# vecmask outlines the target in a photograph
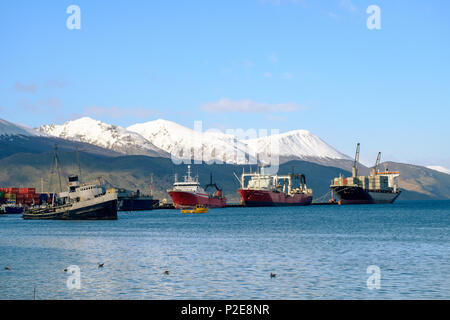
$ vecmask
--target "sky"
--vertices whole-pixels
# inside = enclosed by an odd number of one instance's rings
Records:
[[[382,159],[425,165],[440,165],[450,168],[450,1],[362,0],[340,0],[318,1],[307,0],[125,1],[76,0],[68,1],[0,1],[0,118],[32,127],[53,123],[60,123],[86,116],[123,127],[160,118],[173,121],[192,128],[195,120],[202,120],[204,128],[231,129],[278,129],[282,132],[298,129],[309,130],[340,151],[353,157],[356,143],[361,142],[361,161],[369,165],[375,162],[378,150],[382,152]],[[369,29],[366,24],[370,16],[366,11],[371,4],[380,7],[381,29]],[[80,7],[80,29],[69,29],[66,24],[72,13],[65,12],[71,4]]]

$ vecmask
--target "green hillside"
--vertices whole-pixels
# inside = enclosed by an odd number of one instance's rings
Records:
[[[175,172],[181,180],[186,173],[186,165],[174,165],[170,159],[144,156],[129,156],[111,157],[103,155],[80,152],[79,156],[81,165],[82,181],[93,181],[100,177],[104,178],[110,185],[133,190],[138,189],[145,193],[150,193],[150,175],[154,174],[154,187],[155,197],[162,199],[169,199],[166,190],[172,186]],[[53,153],[49,151],[42,153],[17,153],[0,159],[0,186],[31,187],[41,190],[41,177],[43,181],[44,191],[57,191],[57,175],[50,175]],[[401,171],[400,187],[404,190],[399,200],[446,199],[450,198],[450,175],[443,174],[423,167],[393,163],[388,163],[389,169]],[[341,174],[349,176],[350,172],[339,168],[298,160],[293,160],[280,165],[279,174],[287,174],[293,171],[305,174],[308,187],[313,189],[315,200],[329,191],[330,181]],[[198,174],[201,184],[207,184],[211,172],[215,182],[221,187],[231,203],[240,201],[236,191],[240,186],[233,173],[240,175],[243,168],[249,172],[250,166],[232,165],[202,165],[192,165],[192,171],[194,175]],[[62,166],[63,186],[67,175],[78,172],[75,151],[60,151],[59,155]],[[252,166],[253,172],[257,167]],[[51,180],[53,185],[48,186]]]
[[[161,199],[168,198],[166,191],[172,186],[175,172],[180,180],[186,173],[186,165],[174,165],[170,159],[139,156],[108,157],[83,153],[79,154],[83,181],[92,181],[101,177],[114,186],[130,189],[138,189],[148,193],[150,189],[150,174],[154,175],[154,188],[155,196]],[[0,160],[0,185],[4,186],[31,187],[36,187],[39,192],[41,188],[41,178],[43,179],[44,191],[54,191],[57,185],[57,175],[52,176],[52,186],[49,187],[50,177],[50,172],[53,156],[52,152],[38,154],[24,153],[18,153]],[[291,161],[280,166],[279,174],[290,173],[293,169],[306,175],[308,187],[312,188],[316,198],[328,192],[328,188],[331,179],[341,173],[350,174],[339,168],[329,167],[302,161]],[[229,201],[238,202],[238,197],[236,191],[239,187],[239,183],[234,176],[233,172],[239,175],[242,171],[243,166],[225,164],[221,165],[192,164],[192,171],[194,175],[198,174],[201,184],[208,184],[211,172],[215,182],[222,188]],[[69,174],[78,172],[75,152],[59,152],[59,156],[62,166],[62,176],[66,178]],[[245,166],[245,171],[249,170],[250,166]],[[257,169],[254,165],[252,170]]]

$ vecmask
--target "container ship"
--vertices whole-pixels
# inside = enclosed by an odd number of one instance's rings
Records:
[[[401,192],[401,191],[398,187],[398,178],[401,174],[398,172],[391,172],[386,169],[381,172],[377,169],[380,163],[381,153],[379,153],[374,167],[372,168],[369,176],[358,176],[358,171],[357,166],[359,159],[360,144],[358,142],[354,163],[352,169],[352,177],[345,178],[342,175],[332,181],[330,187],[333,194],[337,196],[339,204],[387,204],[392,203],[397,199]]]
[[[222,190],[217,185],[212,183],[212,175],[210,179],[210,183],[203,188],[198,181],[198,176],[193,178],[191,175],[191,167],[188,165],[187,175],[185,175],[183,181],[177,181],[177,175],[175,175],[175,181],[172,189],[167,191],[171,198],[176,209],[187,209],[194,208],[198,205],[202,205],[209,208],[222,208],[226,206],[226,198],[222,194]],[[207,190],[213,187],[216,191],[210,194]]]
[[[247,207],[282,206],[303,206],[311,204],[313,197],[313,191],[307,188],[305,176],[301,174],[277,175],[269,175],[264,173],[264,166],[260,166],[259,172],[251,173],[247,173],[243,172],[240,179],[235,175],[240,182],[241,188],[237,190],[241,200],[241,204]],[[293,182],[298,180],[298,187],[294,187]],[[245,185],[245,178],[250,178],[246,187]]]

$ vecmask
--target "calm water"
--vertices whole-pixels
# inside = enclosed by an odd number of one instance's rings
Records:
[[[329,299],[450,299],[450,201],[426,202],[398,202],[393,205],[329,206],[314,206],[298,208],[242,208],[212,209],[206,214],[182,214],[174,210],[162,210],[134,213],[120,213],[118,221],[24,221],[18,215],[0,216],[0,299],[32,299],[35,287],[37,299]],[[81,270],[81,290],[69,290],[65,284],[69,275],[62,270],[70,265],[78,265]],[[381,268],[381,289],[372,291],[367,288],[367,268],[372,264]],[[105,264],[103,268],[97,268],[98,261]],[[278,275],[270,279],[271,271]],[[170,274],[164,275],[166,269]]]

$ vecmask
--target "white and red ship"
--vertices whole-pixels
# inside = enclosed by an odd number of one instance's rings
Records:
[[[276,206],[302,206],[311,204],[313,196],[312,190],[307,188],[304,174],[274,175],[269,175],[264,173],[264,167],[261,167],[260,172],[250,173],[242,173],[240,180],[241,187],[238,191],[243,205],[249,207]],[[292,181],[299,180],[299,185],[295,188]],[[250,179],[245,187],[245,178],[250,178]]]
[[[202,205],[211,208],[221,208],[226,206],[226,197],[222,196],[222,191],[211,181],[204,189],[200,184],[198,180],[198,176],[192,177],[191,174],[191,167],[188,165],[187,175],[185,175],[183,181],[177,181],[177,177],[175,174],[175,181],[172,189],[167,191],[172,200],[176,209],[194,208],[198,205]],[[215,187],[216,191],[213,193],[208,193],[206,190],[210,187]]]

